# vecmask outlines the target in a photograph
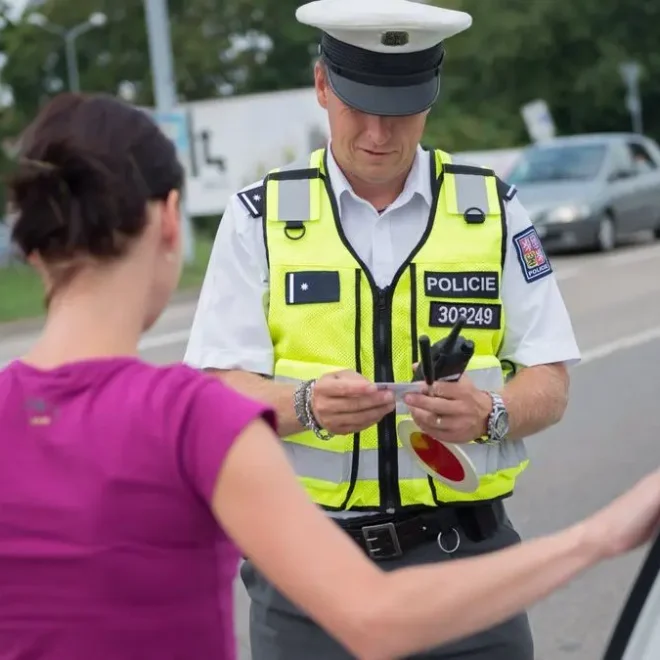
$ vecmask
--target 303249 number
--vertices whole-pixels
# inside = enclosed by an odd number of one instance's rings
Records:
[[[434,327],[452,327],[462,315],[466,320],[465,327],[496,330],[501,328],[501,306],[493,304],[469,303],[454,303],[433,301],[430,305],[430,315],[429,326]]]

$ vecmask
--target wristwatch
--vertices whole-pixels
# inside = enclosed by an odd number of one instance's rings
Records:
[[[303,382],[299,385],[294,393],[294,408],[297,419],[303,427],[314,432],[317,437],[322,440],[328,440],[335,436],[321,427],[314,416],[312,408],[312,399],[313,391],[316,380],[314,379]]]
[[[499,443],[506,439],[510,429],[509,422],[509,416],[504,402],[501,396],[495,392],[487,392],[492,400],[492,408],[487,421],[487,442],[493,444]]]

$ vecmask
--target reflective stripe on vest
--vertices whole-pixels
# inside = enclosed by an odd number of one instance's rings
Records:
[[[438,184],[427,229],[409,259],[398,272],[388,293],[378,292],[372,278],[343,235],[325,165],[325,150],[318,150],[308,161],[273,171],[266,178],[265,232],[270,271],[269,327],[275,349],[275,379],[296,381],[314,378],[331,371],[351,368],[372,380],[410,381],[413,362],[418,361],[416,338],[425,333],[435,342],[446,336],[459,313],[468,315],[468,326],[462,334],[475,342],[475,354],[466,372],[480,389],[500,390],[508,373],[496,357],[503,339],[505,313],[500,300],[504,237],[500,203],[493,173],[479,168],[452,164],[449,155],[437,150],[431,159]],[[312,500],[328,509],[378,510],[448,502],[488,500],[511,494],[518,474],[527,466],[524,442],[506,442],[498,447],[473,443],[464,445],[480,474],[480,487],[474,494],[461,493],[428,478],[396,437],[396,422],[408,416],[404,405],[380,424],[362,432],[322,441],[307,431],[283,439],[288,455]]]
[[[344,453],[327,452],[296,443],[284,443],[289,458],[299,475],[332,483],[338,474],[343,474],[343,481],[348,482],[350,476],[347,472],[350,466]],[[469,453],[479,476],[485,476],[503,470],[517,467],[526,456],[519,442],[508,442],[500,448],[494,445],[478,444],[471,444]],[[360,453],[358,480],[378,480],[379,476],[378,449],[364,450]],[[404,448],[398,448],[399,479],[419,479],[420,471],[411,454]]]

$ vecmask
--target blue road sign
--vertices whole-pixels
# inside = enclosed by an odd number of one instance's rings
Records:
[[[163,132],[174,144],[180,160],[186,165],[190,162],[190,152],[191,148],[189,134],[188,116],[186,111],[180,111],[174,110],[165,112],[153,111],[151,113],[153,118]]]

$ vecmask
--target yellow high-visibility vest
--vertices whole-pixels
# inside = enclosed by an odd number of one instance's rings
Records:
[[[476,349],[466,374],[483,390],[500,390],[511,369],[502,365],[497,356],[504,337],[505,313],[501,298],[502,271],[506,241],[506,222],[493,171],[452,163],[450,155],[436,149],[431,160],[435,196],[425,233],[388,288],[381,291],[346,239],[338,217],[338,208],[327,173],[325,148],[312,153],[308,161],[271,171],[265,179],[263,220],[270,274],[268,322],[274,347],[274,377],[281,381],[302,381],[343,369],[352,369],[377,382],[410,382],[417,356],[417,336],[427,334],[433,343],[445,337],[461,312],[468,320],[463,336],[473,341]],[[480,502],[506,497],[513,491],[516,479],[528,464],[523,441],[505,441],[498,445],[471,443],[464,446],[479,473],[480,485],[475,493],[462,493],[428,477],[396,436],[396,423],[407,417],[405,407],[363,432],[320,440],[309,430],[283,439],[289,458],[313,502],[328,510],[389,511],[414,506],[436,506],[443,503]]]

